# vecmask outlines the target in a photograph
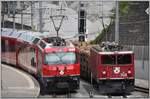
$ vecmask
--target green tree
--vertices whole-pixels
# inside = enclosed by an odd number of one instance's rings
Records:
[[[111,20],[109,25],[106,25],[106,27],[103,21],[103,20],[102,18],[102,23],[103,29],[100,33],[100,31],[98,32],[99,34],[94,40],[89,43],[93,44],[96,44],[101,43],[104,37],[105,37],[107,41],[107,35],[110,29],[110,26],[113,25],[111,24],[115,22],[115,6],[111,11],[112,15],[110,16],[109,16]],[[119,4],[119,15],[122,16],[126,14],[127,14],[127,13],[129,10],[129,5],[127,1],[120,1]]]

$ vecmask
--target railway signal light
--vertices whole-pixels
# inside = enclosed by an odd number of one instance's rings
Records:
[[[85,4],[80,4],[81,9],[80,7],[79,11],[78,16],[79,14],[78,19],[78,28],[79,34],[84,34],[80,36],[79,35],[79,40],[80,42],[84,42],[85,40],[85,35],[84,35],[86,31],[86,11],[83,9],[84,5]]]
[[[85,37],[83,36],[79,36],[79,41],[81,42],[85,41]]]

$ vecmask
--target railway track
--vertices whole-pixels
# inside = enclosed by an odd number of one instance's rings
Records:
[[[72,98],[71,95],[71,93],[69,93],[62,95],[52,94],[52,98]]]
[[[142,97],[140,98],[144,97],[148,97],[148,95],[147,96],[146,94],[148,94],[147,92],[148,91],[144,92],[140,90],[136,91],[135,90],[134,94],[126,95],[127,94],[123,95],[118,95],[120,94],[116,95],[111,95],[107,94],[105,95],[97,94],[93,92],[88,92],[88,95],[80,95],[82,96],[76,94],[82,94],[80,93],[72,93],[58,94],[51,94],[44,96],[40,96],[40,98],[82,98],[80,97],[87,98],[138,98]],[[145,95],[144,94],[145,93]]]
[[[145,93],[149,93],[149,89],[148,88],[144,88],[136,86],[135,87],[135,91],[139,91]]]
[[[135,91],[133,93],[127,94],[104,94],[106,95],[99,94],[89,90],[88,92],[89,96],[89,98],[131,98],[134,97],[132,98],[137,97],[143,97],[147,98],[148,97],[149,89],[148,88],[144,88],[136,86],[135,87]]]
[[[149,90],[145,88],[142,88],[135,86],[135,91],[130,94],[118,94],[114,95],[106,94],[102,94],[98,93],[98,91],[94,88],[93,87],[90,83],[89,85],[89,82],[82,80],[81,79],[80,85],[80,89],[78,91],[61,93],[50,93],[46,95],[41,95],[38,97],[45,98],[82,98],[80,97],[87,98],[133,98],[137,97],[135,98],[142,97],[146,97],[148,96],[148,92]]]

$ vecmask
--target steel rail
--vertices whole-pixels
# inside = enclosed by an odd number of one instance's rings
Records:
[[[149,89],[147,88],[146,88],[135,86],[134,90],[135,88],[135,91],[145,92],[143,93],[149,93]]]

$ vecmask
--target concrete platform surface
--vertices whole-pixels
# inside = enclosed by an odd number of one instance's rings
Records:
[[[35,78],[28,74],[22,71],[17,69],[4,64],[1,64],[2,68],[1,67],[2,71],[1,69],[2,75],[1,73],[2,77],[2,81],[1,84],[2,82],[1,89],[2,89],[1,92],[2,97],[36,97],[38,96],[40,91],[40,87],[39,84]]]
[[[147,80],[139,79],[135,79],[135,86],[137,86],[143,88],[149,89],[149,81]]]

